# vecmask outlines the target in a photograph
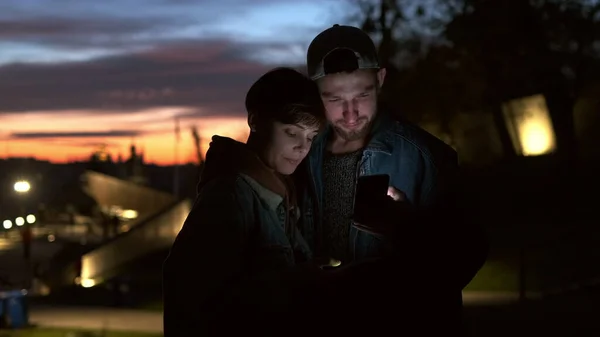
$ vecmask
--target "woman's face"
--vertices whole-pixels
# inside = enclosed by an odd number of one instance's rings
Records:
[[[309,127],[299,124],[285,124],[278,122],[274,122],[272,127],[270,136],[262,156],[265,164],[279,173],[285,175],[289,175],[293,173],[301,162],[306,156],[310,150],[313,139],[318,133],[318,129],[314,127]]]

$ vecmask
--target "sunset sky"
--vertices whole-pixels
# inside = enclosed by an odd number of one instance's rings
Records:
[[[148,161],[161,164],[173,164],[175,143],[175,117],[179,115],[181,132],[180,157],[184,162],[193,158],[194,148],[191,127],[196,125],[202,137],[204,151],[213,134],[227,135],[244,141],[248,131],[243,103],[246,90],[264,71],[279,65],[303,65],[307,45],[317,33],[335,23],[348,21],[348,0],[203,0],[52,0],[1,0],[0,12],[0,157],[20,157],[29,156],[59,162],[86,158],[103,143],[113,155],[127,155],[129,145],[133,142],[144,149]]]

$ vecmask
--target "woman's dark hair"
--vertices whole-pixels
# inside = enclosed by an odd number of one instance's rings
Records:
[[[320,130],[326,124],[325,109],[317,85],[310,79],[294,69],[281,67],[269,71],[258,79],[251,87],[246,95],[245,104],[249,119],[258,125],[265,125],[276,121],[285,124],[299,124],[309,127],[316,127]]]

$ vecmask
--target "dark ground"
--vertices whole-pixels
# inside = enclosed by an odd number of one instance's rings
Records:
[[[568,337],[600,336],[600,326],[597,321],[600,316],[600,288],[584,289],[543,300],[529,302],[529,303],[490,307],[465,307],[465,328],[469,336],[477,337],[514,336],[561,336]]]

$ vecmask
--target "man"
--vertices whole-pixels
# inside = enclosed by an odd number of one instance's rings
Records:
[[[307,216],[301,228],[317,256],[326,256],[341,261],[342,265],[351,265],[374,258],[394,257],[385,264],[390,274],[401,274],[400,278],[415,280],[405,286],[430,284],[442,294],[453,291],[459,303],[462,288],[467,285],[486,260],[487,246],[481,231],[459,217],[455,184],[458,173],[457,154],[453,149],[416,126],[393,119],[378,103],[378,97],[386,76],[386,69],[380,67],[375,45],[367,34],[355,27],[335,25],[321,33],[311,42],[307,54],[308,76],[318,84],[330,127],[314,141],[308,160],[308,185],[312,189],[305,194],[303,207]],[[394,207],[375,209],[373,213],[385,211],[393,232],[386,232],[382,223],[356,223],[352,222],[354,195],[358,176],[389,174],[390,187],[388,193],[396,202]],[[357,288],[349,296],[371,291]]]

